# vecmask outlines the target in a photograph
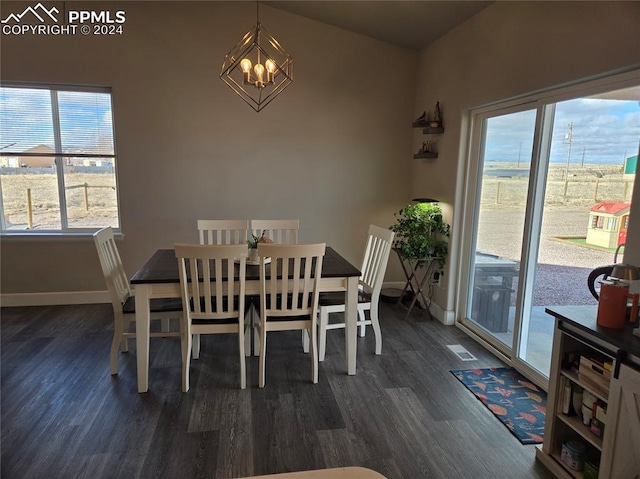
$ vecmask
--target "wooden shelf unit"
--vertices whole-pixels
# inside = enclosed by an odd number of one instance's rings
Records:
[[[415,159],[434,159],[438,157],[438,154],[433,152],[426,152],[422,153],[417,153],[413,155],[414,160]]]
[[[640,396],[640,340],[636,341],[630,331],[612,332],[596,325],[596,307],[586,306],[561,306],[547,308],[547,312],[556,317],[547,403],[547,412],[543,445],[536,447],[536,458],[548,468],[556,477],[566,479],[583,479],[583,471],[574,471],[561,462],[562,445],[567,441],[578,440],[587,445],[587,459],[600,463],[598,479],[617,479],[633,469],[640,470],[637,456],[634,452],[633,440],[629,442],[629,437],[635,436],[636,442],[640,445],[640,425],[633,413],[623,406],[623,399],[629,404]],[[562,388],[566,378],[608,404],[603,438],[592,433],[589,427],[584,425],[577,415],[569,416],[562,413]],[[606,356],[612,360],[614,371],[608,393],[590,383],[581,380],[577,374],[563,367],[563,362],[569,354]]]

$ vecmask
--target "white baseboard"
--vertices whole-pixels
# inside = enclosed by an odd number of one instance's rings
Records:
[[[442,323],[446,325],[453,325],[455,322],[455,311],[444,310],[436,303],[432,301],[430,308],[432,315]],[[393,288],[402,290],[405,286],[405,282],[384,282],[382,288]]]
[[[75,292],[52,292],[0,294],[0,306],[5,307],[34,306],[65,305],[80,304],[110,303],[110,297],[108,291],[77,291]],[[441,309],[437,303],[432,302],[430,309],[432,315],[445,325],[453,325],[455,321],[455,316],[454,311],[449,311]],[[383,284],[383,288],[396,288],[402,290],[405,284],[404,282],[388,282]]]
[[[5,307],[30,306],[67,305],[76,304],[110,303],[111,301],[108,291],[77,291],[73,292],[52,292],[0,294],[0,306]]]

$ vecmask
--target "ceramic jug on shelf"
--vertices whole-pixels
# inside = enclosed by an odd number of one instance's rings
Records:
[[[630,319],[630,322],[636,322],[638,311],[638,303],[640,295],[629,293],[629,283],[616,279],[601,281],[600,293],[597,314],[597,324],[600,326],[617,329],[624,328],[627,316],[627,305],[628,299],[632,299]]]

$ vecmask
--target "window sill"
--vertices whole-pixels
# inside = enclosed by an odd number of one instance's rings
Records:
[[[84,231],[82,232],[40,232],[36,233],[12,232],[4,232],[0,233],[0,242],[12,242],[35,241],[57,241],[61,240],[80,241],[91,239],[94,232],[90,231]],[[115,238],[119,240],[125,237],[121,232],[114,232]]]

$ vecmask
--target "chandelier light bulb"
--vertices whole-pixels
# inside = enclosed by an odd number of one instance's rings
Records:
[[[267,82],[269,83],[273,83],[273,80],[274,74],[276,70],[276,66],[275,62],[270,59],[266,60],[265,65],[267,72]]]
[[[257,78],[256,83],[257,86],[262,86],[264,82],[263,81],[263,77],[265,69],[265,68],[262,64],[258,63],[257,63],[254,68],[255,73]]]
[[[250,60],[246,58],[245,58],[240,61],[240,66],[244,74],[244,83],[250,83],[250,73],[252,65],[252,64]]]
[[[251,61],[249,59],[245,58],[241,61],[240,65],[243,72],[246,73],[250,72],[252,65]]]

